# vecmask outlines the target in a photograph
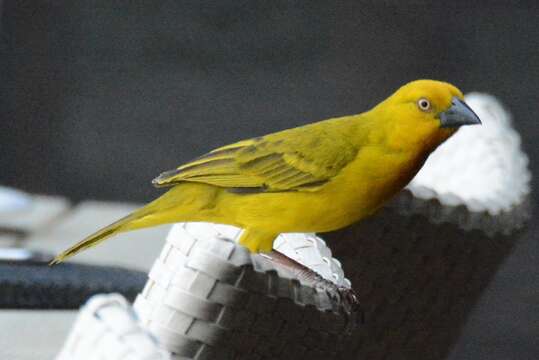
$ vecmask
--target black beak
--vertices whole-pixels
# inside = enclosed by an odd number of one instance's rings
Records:
[[[441,122],[441,128],[456,128],[465,125],[471,125],[482,124],[479,118],[469,106],[463,101],[456,97],[452,97],[452,106],[447,110],[439,114],[439,118]]]

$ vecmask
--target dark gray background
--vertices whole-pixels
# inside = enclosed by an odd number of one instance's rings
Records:
[[[499,97],[512,111],[534,174],[538,172],[539,98],[539,9],[534,0],[502,5],[480,0],[463,6],[457,2],[347,1],[337,2],[324,1],[221,1],[210,4],[197,1],[120,2],[98,1],[0,1],[2,14],[0,108],[2,127],[0,134],[0,183],[35,192],[66,195],[75,200],[92,198],[116,200],[147,201],[160,193],[148,184],[154,176],[214,147],[245,138],[333,116],[360,112],[377,103],[401,84],[417,78],[434,78],[453,82],[465,92],[476,90],[489,92]],[[521,241],[478,306],[451,358],[455,359],[535,359],[539,357],[539,249],[536,234],[539,227],[534,223],[526,238]]]

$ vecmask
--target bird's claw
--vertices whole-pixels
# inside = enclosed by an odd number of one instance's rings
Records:
[[[346,322],[345,331],[346,334],[351,334],[354,330],[365,322],[364,316],[364,312],[362,309],[359,298],[355,291],[351,288],[340,286],[335,286],[331,289],[326,289],[326,291],[330,297],[334,299],[339,305],[347,318]]]
[[[364,323],[364,313],[360,305],[359,297],[352,288],[341,286],[334,283],[324,278],[320,275],[312,270],[294,260],[275,250],[270,253],[264,255],[271,260],[271,261],[292,271],[301,282],[305,283],[321,292],[325,292],[342,311],[347,318],[345,332],[349,334],[360,325]]]

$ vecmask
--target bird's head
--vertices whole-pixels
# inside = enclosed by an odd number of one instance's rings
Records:
[[[462,92],[454,86],[445,82],[430,80],[417,80],[404,85],[385,101],[374,109],[381,112],[392,135],[388,140],[392,142],[397,146],[401,143],[405,146],[410,141],[423,143],[428,146],[436,147],[455,132],[460,126],[477,124],[481,124],[480,119],[464,101]]]

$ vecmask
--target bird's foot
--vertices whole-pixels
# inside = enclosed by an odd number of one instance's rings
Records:
[[[318,290],[325,293],[342,308],[347,318],[347,322],[345,332],[349,334],[360,325],[364,323],[364,313],[361,308],[359,298],[355,291],[351,288],[335,284],[335,283],[324,278],[319,274],[296,261],[277,251],[273,251],[263,255],[273,262],[285,267],[295,275],[299,281]]]
[[[345,333],[350,334],[357,328],[365,322],[364,312],[362,309],[359,298],[355,291],[351,288],[336,285],[331,283],[332,286],[327,287],[324,283],[323,290],[335,301],[336,301],[343,310],[347,318]]]

